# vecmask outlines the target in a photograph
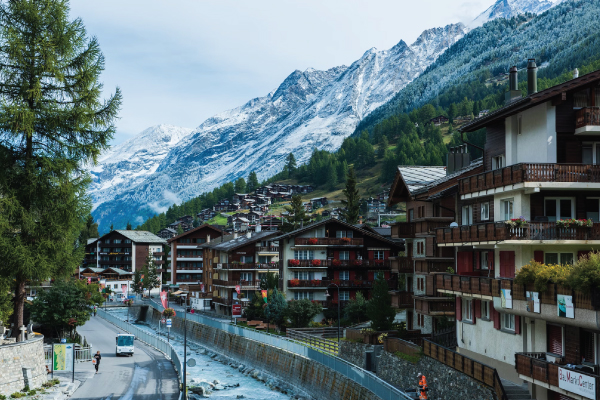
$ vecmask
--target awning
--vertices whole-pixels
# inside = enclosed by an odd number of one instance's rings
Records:
[[[183,291],[177,291],[170,294],[174,295],[178,295],[183,293]]]

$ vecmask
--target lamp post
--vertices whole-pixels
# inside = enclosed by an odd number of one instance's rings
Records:
[[[181,296],[184,300],[184,354],[183,377],[183,387],[184,399],[187,399],[187,389],[186,385],[187,385],[186,381],[187,365],[187,311],[185,306],[185,302],[187,294],[183,293]]]
[[[338,285],[334,283],[330,283],[327,287],[328,290],[330,286],[335,286],[337,289],[338,297],[337,295],[338,301],[338,329],[337,333],[338,339],[338,344],[339,346],[340,338],[340,300],[339,289],[339,285]],[[330,296],[327,289],[326,291],[326,296],[332,297],[331,294]]]

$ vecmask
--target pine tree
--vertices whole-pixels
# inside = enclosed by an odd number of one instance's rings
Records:
[[[100,236],[98,230],[98,224],[94,222],[93,216],[90,213],[86,218],[84,226],[80,233],[78,242],[81,247],[87,245],[87,240],[91,238],[97,238]]]
[[[114,227],[112,223],[110,226],[110,232],[114,231]]]
[[[256,172],[253,171],[249,173],[247,184],[247,189],[249,193],[253,192],[260,187]]]
[[[181,224],[180,223],[177,227],[177,235],[180,235],[184,233],[184,232],[183,228]]]
[[[367,305],[367,311],[368,315],[371,320],[371,328],[377,331],[383,331],[392,329],[392,325],[396,314],[396,312],[391,305],[391,298],[388,285],[383,273],[376,273],[377,277],[373,285],[372,296]]]
[[[357,224],[359,216],[360,201],[359,192],[356,186],[356,178],[353,166],[350,165],[346,181],[346,187],[343,191],[344,196],[345,194],[346,200],[341,201],[345,209],[343,212],[343,216],[346,222],[352,224]]]
[[[236,180],[234,188],[235,193],[237,193],[241,194],[246,193],[246,181],[243,179],[245,178],[238,178],[240,179]]]
[[[294,230],[299,229],[302,225],[307,223],[311,219],[306,216],[304,207],[302,203],[302,199],[300,195],[294,195],[291,202],[290,206],[286,206],[284,209],[292,215],[286,219],[288,220],[283,224],[282,229],[283,232],[290,232]]]
[[[128,221],[126,226],[126,230],[132,230],[132,226],[130,222]]]
[[[132,290],[137,294],[142,294],[144,289],[143,280],[144,271],[140,269],[134,271],[133,277]]]
[[[160,275],[158,272],[157,268],[151,255],[149,254],[146,258],[145,263],[142,269],[144,277],[143,282],[143,288],[147,289],[150,296],[151,290],[155,288],[160,287]]]
[[[296,160],[293,154],[294,153],[289,153],[289,154],[286,158],[286,164],[285,168],[284,168],[287,173],[287,177],[293,177],[294,172],[296,171],[297,165]]]
[[[337,176],[337,172],[335,166],[330,162],[328,162],[325,167],[325,171],[326,183],[329,190],[335,190],[335,188],[338,182]]]
[[[380,140],[377,155],[377,157],[381,159],[385,157],[385,154],[389,146],[389,142],[386,136],[382,136],[382,139]]]
[[[285,298],[282,293],[275,288],[272,293],[268,300],[267,305],[264,310],[264,313],[268,320],[273,322],[279,327],[284,323],[286,318],[287,304]]]

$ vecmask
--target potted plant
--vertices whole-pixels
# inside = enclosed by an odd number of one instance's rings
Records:
[[[384,263],[384,260],[378,259],[374,261],[376,263],[374,264],[381,265]]]
[[[312,238],[308,239],[308,244],[311,245],[317,245],[318,243],[318,239],[316,238]]]
[[[334,279],[331,281],[334,285],[335,284],[339,286],[341,284],[341,280],[339,279]]]
[[[165,308],[163,312],[163,316],[167,318],[173,317],[175,314],[175,310],[172,308]]]
[[[333,259],[332,262],[332,266],[339,267],[341,265],[341,261],[337,259]]]
[[[508,228],[521,228],[525,226],[526,226],[527,222],[523,216],[519,216],[521,217],[511,219],[505,222]]]
[[[361,266],[363,263],[364,262],[360,259],[357,259],[353,260],[353,265],[357,266]]]
[[[311,261],[312,266],[320,266],[321,264],[321,260],[317,259],[315,259]]]
[[[300,283],[299,279],[292,279],[291,281],[290,279],[289,285],[292,287],[297,287],[301,284]]]
[[[291,259],[289,262],[290,265],[293,266],[299,266],[300,264],[300,260],[295,259]]]
[[[352,239],[347,237],[343,237],[342,239],[341,237],[341,242],[344,244],[350,244],[352,241]]]
[[[363,281],[360,279],[354,279],[354,281],[353,282],[355,286],[359,286],[362,285]]]
[[[314,286],[320,286],[321,282],[321,280],[319,279],[312,279],[311,281],[311,285]]]

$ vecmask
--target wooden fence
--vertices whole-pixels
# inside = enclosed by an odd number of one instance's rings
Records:
[[[496,369],[453,351],[436,344],[424,338],[423,343],[423,350],[424,354],[469,376],[487,386],[493,389],[496,395],[499,400],[508,400],[507,396]]]
[[[389,337],[384,340],[384,350],[391,353],[400,352],[409,355],[419,355],[422,351],[421,347],[411,342],[406,341],[398,338],[391,338]]]

